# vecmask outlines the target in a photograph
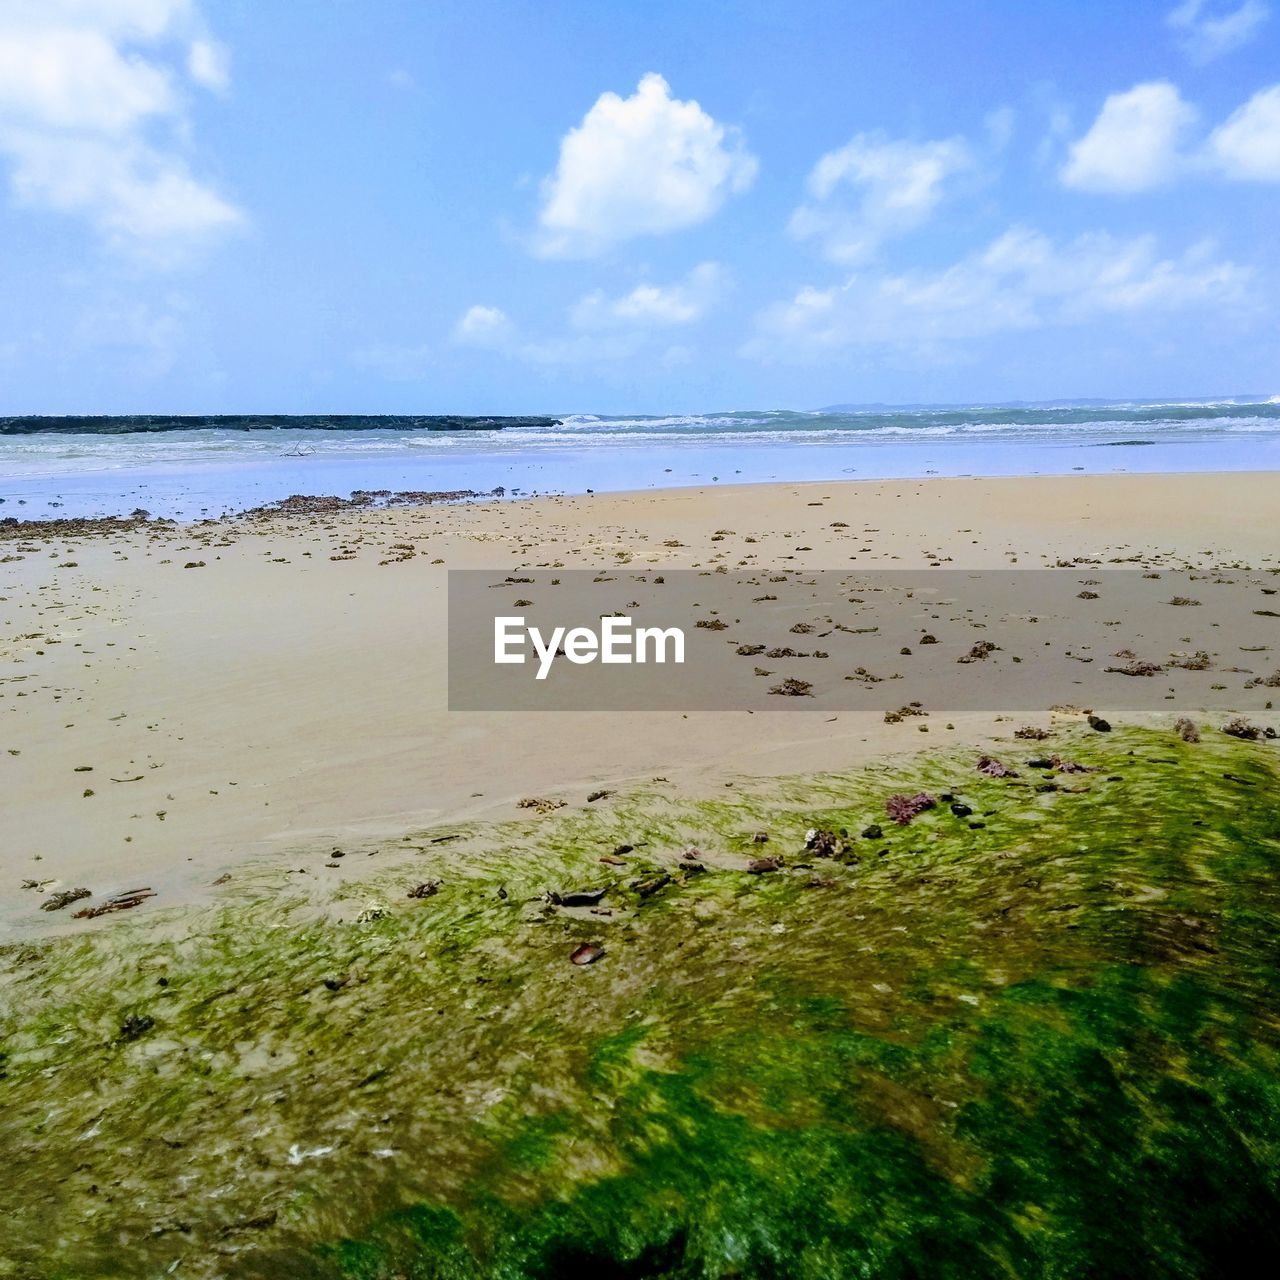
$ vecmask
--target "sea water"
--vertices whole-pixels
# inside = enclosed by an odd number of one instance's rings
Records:
[[[787,481],[1089,473],[1280,469],[1280,402],[1279,398],[1185,403],[1095,403],[946,407],[846,407],[808,412],[774,410],[643,416],[567,414],[508,422],[405,416],[343,417],[241,415],[215,418],[0,418],[0,516],[31,518],[121,514],[141,507],[154,515],[184,518],[222,515],[297,494],[346,496],[356,490],[428,491],[505,489],[509,495],[602,492],[678,486]]]

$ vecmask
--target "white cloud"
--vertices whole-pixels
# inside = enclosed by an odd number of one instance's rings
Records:
[[[118,238],[152,245],[218,230],[241,221],[239,212],[190,175],[182,161],[159,153],[135,141],[11,132],[4,140],[13,162],[13,187],[19,202],[67,213],[90,212],[100,229]]]
[[[1110,95],[1089,131],[1071,147],[1069,157],[1060,171],[1061,182],[1070,187],[1097,192],[1128,193],[1146,190],[1171,180],[1179,172],[1183,139],[1198,117],[1195,109],[1183,100],[1176,86],[1164,81],[1139,84],[1127,92]]]
[[[191,43],[188,52],[187,67],[191,79],[203,87],[219,92],[225,91],[229,85],[229,54],[224,45],[207,39],[197,39]]]
[[[1260,0],[1245,0],[1235,9],[1222,12],[1208,12],[1207,0],[1185,0],[1168,14],[1167,23],[1177,32],[1184,51],[1193,62],[1205,63],[1241,47],[1253,37],[1269,17],[1269,7]]]
[[[843,147],[821,156],[808,178],[809,201],[795,210],[788,227],[794,236],[820,239],[828,258],[851,264],[868,258],[887,238],[918,228],[931,217],[944,197],[947,182],[973,166],[971,150],[961,137],[922,143],[889,139],[873,134],[859,134]]]
[[[682,280],[667,286],[643,283],[621,297],[609,298],[600,290],[587,295],[572,308],[571,320],[580,329],[593,329],[625,327],[656,328],[687,325],[700,319],[714,302],[724,284],[725,272],[718,263],[706,262],[697,266]]]
[[[173,90],[169,75],[162,69],[126,56],[101,32],[85,29],[32,29],[21,35],[0,25],[0,116],[7,121],[54,129],[118,133],[131,128],[147,116],[170,112],[173,108]]]
[[[473,305],[464,314],[455,327],[454,339],[464,344],[485,347],[499,347],[504,345],[514,333],[514,327],[505,313],[500,308],[484,305]]]
[[[534,242],[535,251],[547,256],[591,256],[615,243],[638,236],[671,232],[703,222],[718,210],[730,194],[746,190],[756,175],[758,163],[746,150],[738,130],[717,123],[696,101],[674,99],[664,78],[652,72],[642,78],[634,95],[624,99],[609,91],[601,95],[579,125],[562,138],[557,169],[543,182],[539,233]]]
[[[1208,149],[1211,159],[1226,176],[1241,180],[1280,182],[1280,84],[1258,92],[1210,135]]]
[[[1280,181],[1280,83],[1259,91],[1204,139],[1193,144],[1188,135],[1199,114],[1171,83],[1153,82],[1108,97],[1099,115],[1085,136],[1074,143],[1059,176],[1064,185],[1087,191],[1126,194],[1140,192],[1191,175],[1264,182]]]
[[[527,335],[499,308],[480,304],[469,308],[454,327],[454,341],[544,368],[612,365],[647,351],[651,358],[667,367],[690,359],[688,347],[663,343],[671,331],[691,324],[702,317],[722,291],[727,277],[723,267],[711,262],[698,265],[681,280],[666,286],[644,284],[613,298],[598,290],[585,296],[569,309],[570,330],[557,335]]]
[[[192,174],[181,149],[188,124],[183,75],[204,88],[226,87],[226,53],[206,35],[199,12],[190,0],[7,0],[0,8],[0,154],[10,159],[13,192],[21,204],[86,217],[111,240],[162,258],[184,243],[243,223],[243,213]]]
[[[835,288],[804,287],[790,300],[766,309],[759,318],[758,335],[746,347],[747,355],[807,359],[840,349],[903,349],[932,354],[965,342],[1004,333],[1087,323],[1102,317],[1148,316],[1188,306],[1220,306],[1241,301],[1249,278],[1247,270],[1215,256],[1211,245],[1198,244],[1178,258],[1161,258],[1152,236],[1119,239],[1105,234],[1084,235],[1060,246],[1034,230],[1015,227],[985,248],[938,272],[914,271],[898,274],[860,273]]]

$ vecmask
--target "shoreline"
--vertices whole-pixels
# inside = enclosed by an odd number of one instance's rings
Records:
[[[743,496],[762,491],[830,486],[861,488],[919,484],[993,483],[1011,486],[1022,482],[1107,481],[1178,479],[1190,481],[1234,477],[1272,478],[1280,491],[1280,465],[1198,470],[1014,472],[856,476],[716,482],[672,482],[663,486],[556,492],[513,490],[500,485],[489,491],[357,490],[346,492],[296,492],[254,507],[194,518],[166,517],[138,508],[131,512],[89,516],[56,515],[34,518],[6,510],[0,513],[0,541],[26,534],[37,536],[46,529],[55,536],[107,534],[149,528],[195,532],[219,525],[233,527],[247,522],[346,516],[368,513],[459,507],[482,507],[486,504],[555,504],[567,501],[597,499],[630,502],[653,499],[670,500],[682,495],[706,499],[712,495]]]
[[[906,481],[931,478],[1055,478],[1073,475],[1241,473],[1280,468],[1280,437],[1234,435],[1211,441],[1092,442],[967,439],[936,442],[858,441],[717,443],[714,439],[676,446],[617,437],[610,449],[572,441],[554,446],[434,454],[314,454],[303,459],[275,456],[229,462],[191,459],[127,468],[112,466],[47,474],[0,476],[0,514],[38,512],[42,515],[103,516],[144,508],[160,517],[184,519],[219,518],[298,494],[344,496],[361,491],[505,490],[520,497],[560,497],[747,484]]]

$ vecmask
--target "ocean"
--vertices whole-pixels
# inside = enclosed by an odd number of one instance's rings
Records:
[[[356,490],[424,491],[505,489],[508,496],[636,490],[657,487],[786,481],[1124,472],[1280,470],[1280,398],[1177,403],[1128,402],[946,407],[841,406],[809,412],[775,410],[644,416],[552,415],[513,419],[416,416],[241,415],[210,417],[0,417],[0,515],[26,519],[123,514],[141,507],[153,515],[185,519],[222,515],[298,494],[346,496]]]

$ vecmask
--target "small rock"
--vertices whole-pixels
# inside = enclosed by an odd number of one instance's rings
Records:
[[[1174,725],[1174,730],[1183,742],[1199,742],[1199,731],[1195,722],[1182,715]]]
[[[1011,769],[993,757],[984,755],[977,761],[976,769],[987,776],[999,778],[1015,778],[1019,776],[1017,772]]]
[[[140,1015],[130,1014],[124,1021],[121,1027],[120,1038],[126,1041],[132,1041],[137,1039],[154,1027],[155,1023],[151,1016],[144,1014]]]
[[[652,896],[671,883],[671,876],[666,873],[660,873],[647,879],[634,882],[631,887],[641,899],[646,899]]]
[[[597,889],[583,889],[567,892],[558,896],[559,905],[574,907],[595,906],[603,897],[607,891],[604,887]]]

